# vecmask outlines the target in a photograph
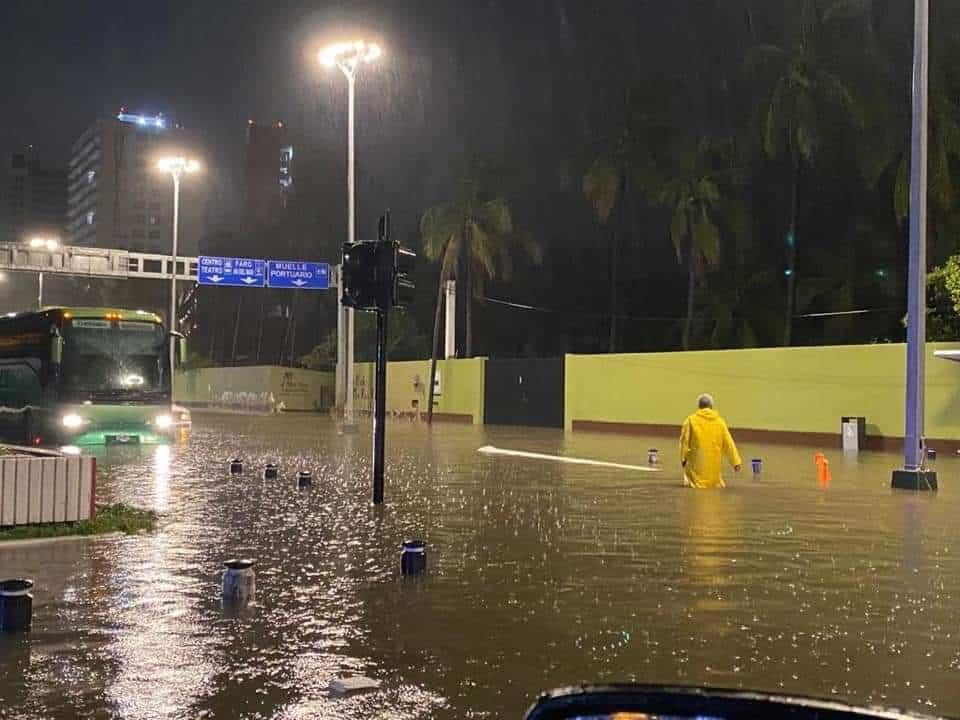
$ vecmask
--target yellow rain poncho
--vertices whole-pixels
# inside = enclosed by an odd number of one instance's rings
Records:
[[[686,484],[699,488],[720,488],[725,487],[721,474],[721,461],[724,456],[732,466],[740,466],[742,461],[725,422],[713,408],[702,408],[685,420],[681,432],[680,454]]]

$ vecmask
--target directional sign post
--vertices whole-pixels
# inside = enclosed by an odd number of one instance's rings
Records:
[[[325,290],[329,289],[330,267],[328,263],[307,262],[299,261],[278,261],[268,260],[267,285],[272,288],[286,288],[312,290]]]
[[[198,271],[197,280],[200,285],[211,285],[241,287],[264,287],[267,263],[263,260],[258,259],[200,256],[198,263]]]

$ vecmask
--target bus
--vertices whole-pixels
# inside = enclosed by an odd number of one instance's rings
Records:
[[[173,406],[170,361],[172,343],[177,364],[184,362],[185,342],[180,333],[168,333],[158,315],[148,311],[87,307],[47,307],[35,312],[11,313],[0,317],[0,441],[15,444],[75,447],[85,445],[169,443],[176,429],[189,422],[189,412]]]

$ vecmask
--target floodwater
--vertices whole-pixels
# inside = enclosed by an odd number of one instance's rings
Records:
[[[98,502],[123,500],[162,512],[159,530],[146,535],[0,549],[0,575],[36,578],[34,628],[30,635],[0,639],[0,717],[518,718],[541,689],[591,681],[637,681],[739,687],[830,697],[960,716],[960,548],[958,534],[960,458],[940,457],[940,494],[916,495],[888,489],[895,455],[864,454],[857,460],[825,447],[834,475],[829,488],[818,485],[811,448],[744,445],[743,457],[763,457],[762,476],[739,475],[724,492],[681,489],[674,441],[523,429],[393,423],[389,429],[385,508],[369,505],[369,435],[338,436],[332,422],[312,416],[254,417],[197,414],[191,439],[175,448],[122,448],[100,456]],[[240,613],[224,612],[220,603],[221,562],[236,555],[256,558],[257,604]],[[480,455],[476,448],[486,445],[644,465],[648,447],[660,447],[660,474]],[[405,581],[398,576],[400,543],[417,536],[428,543],[429,574]],[[383,681],[374,693],[343,698],[328,695],[330,679],[358,672]],[[297,491],[293,475],[301,467],[314,470],[313,489]],[[268,459],[280,462],[283,478],[265,482],[258,471]],[[243,477],[229,477],[225,461],[238,454],[247,462]]]

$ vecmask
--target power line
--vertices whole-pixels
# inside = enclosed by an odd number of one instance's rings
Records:
[[[502,299],[483,296],[477,296],[478,300],[489,303],[526,311],[550,314],[560,314],[570,317],[577,317],[593,319],[609,319],[612,315],[608,313],[589,313],[564,310],[514,302]],[[811,319],[893,312],[895,308],[873,308],[841,311],[800,314],[794,315],[794,319]],[[652,316],[638,316],[616,313],[615,318],[625,320],[672,322],[678,322],[686,319],[682,317]]]

